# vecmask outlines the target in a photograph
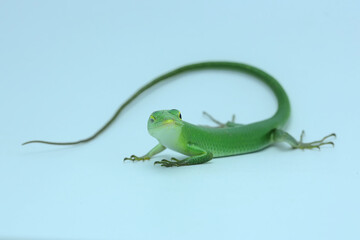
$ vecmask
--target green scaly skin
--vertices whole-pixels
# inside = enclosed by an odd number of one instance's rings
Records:
[[[216,120],[209,115],[205,113],[212,120],[220,126],[216,127],[197,126],[182,120],[180,112],[177,109],[157,111],[152,113],[148,121],[148,130],[150,134],[158,140],[159,144],[157,145],[146,154],[140,157],[133,155],[129,158],[123,160],[139,161],[148,160],[157,154],[168,148],[188,156],[187,158],[180,160],[173,158],[170,160],[163,159],[154,163],[167,167],[200,164],[210,161],[213,158],[236,155],[258,151],[278,142],[285,142],[295,149],[307,149],[320,148],[320,146],[329,144],[334,146],[334,143],[326,141],[326,139],[335,135],[334,133],[329,135],[318,141],[307,143],[303,143],[303,132],[299,141],[295,140],[291,135],[281,129],[290,117],[290,105],[288,97],[281,85],[271,76],[258,68],[245,64],[233,62],[204,62],[184,66],[169,72],[153,80],[141,88],[135,93],[123,104],[119,108],[111,119],[100,129],[94,134],[88,138],[73,142],[53,142],[37,140],[26,142],[23,144],[36,143],[41,143],[57,145],[73,145],[88,142],[94,139],[110,126],[126,106],[142,93],[156,84],[177,75],[187,72],[198,70],[214,69],[238,71],[247,73],[256,77],[267,85],[274,93],[277,99],[278,104],[278,108],[276,112],[272,117],[265,120],[245,125],[235,123],[234,119],[224,124]]]

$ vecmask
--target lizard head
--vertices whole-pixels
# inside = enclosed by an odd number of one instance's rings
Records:
[[[183,121],[182,120],[180,111],[175,109],[171,109],[173,110],[166,110],[156,111],[151,114],[148,120],[148,125],[147,123],[148,130],[150,134],[151,135],[159,140],[165,136],[166,135],[176,135],[180,133],[183,125]]]

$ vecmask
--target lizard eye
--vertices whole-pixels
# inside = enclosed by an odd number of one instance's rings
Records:
[[[182,119],[182,116],[180,112],[178,117],[180,118],[178,119]]]
[[[150,117],[150,121],[153,123],[155,121],[155,117],[151,116]]]

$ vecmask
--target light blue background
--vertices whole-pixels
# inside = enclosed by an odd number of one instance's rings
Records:
[[[360,1],[144,1],[6,1],[0,0],[0,238],[29,239],[323,239],[359,239],[360,188],[359,132]],[[153,110],[176,108],[181,109],[184,120],[200,124],[212,124],[200,114],[204,109],[224,122],[235,112],[238,122],[247,123],[271,116],[276,108],[275,98],[268,89],[250,77],[226,72],[207,72],[185,75],[148,92],[131,105],[111,128],[94,142],[82,146],[64,147],[41,145],[19,146],[25,140],[40,139],[60,141],[76,140],[88,136],[98,129],[133,92],[154,77],[181,65],[206,60],[229,60],[249,63],[261,68],[275,76],[288,92],[292,105],[292,117],[286,129],[297,138],[304,128],[307,140],[316,140],[331,132],[338,133],[335,148],[325,147],[320,151],[291,151],[284,145],[273,147],[257,153],[213,160],[209,164],[171,169],[153,166],[153,161],[142,163],[122,162],[123,158],[132,154],[143,154],[157,143],[146,131],[147,118]],[[180,155],[167,150],[154,160]]]

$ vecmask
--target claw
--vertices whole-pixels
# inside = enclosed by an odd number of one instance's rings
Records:
[[[324,145],[332,145],[333,147],[335,146],[334,142],[330,141],[331,142],[325,142],[325,140],[331,137],[336,137],[336,134],[334,133],[328,135],[322,138],[321,140],[315,141],[308,143],[303,143],[303,138],[305,134],[303,130],[300,137],[299,145],[295,148],[303,149],[301,150],[307,149],[311,149],[316,148],[320,150],[320,147]]]
[[[321,140],[312,142],[310,143],[313,144],[322,143],[327,139],[331,137],[336,137],[336,134],[332,133],[333,134],[330,134],[322,138]]]
[[[176,162],[177,162],[181,161],[173,157],[170,159]]]
[[[332,145],[334,148],[335,144],[332,142],[322,142],[324,143],[319,143],[318,146],[327,145]]]
[[[300,138],[300,143],[303,143],[303,139],[305,134],[305,132],[306,131],[302,130]]]
[[[132,155],[128,158],[129,157],[124,158],[123,162],[124,161],[128,161],[126,160],[135,161],[142,161],[149,160],[150,158],[145,156],[139,157],[135,156],[137,155]]]
[[[155,160],[154,165],[159,164],[162,166],[167,167],[180,166],[180,160],[179,160],[175,158],[171,158],[172,161],[164,159],[163,159],[160,161],[156,161]]]

